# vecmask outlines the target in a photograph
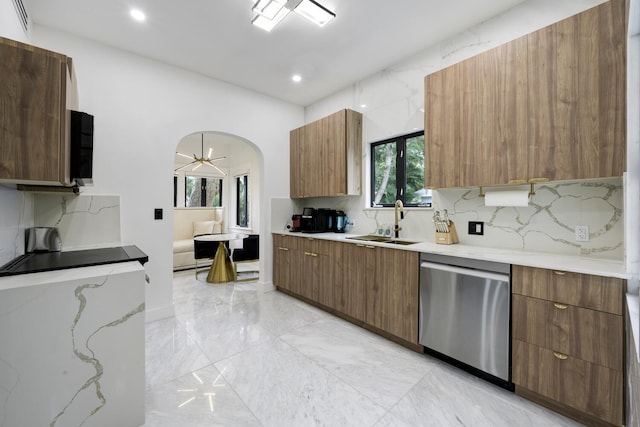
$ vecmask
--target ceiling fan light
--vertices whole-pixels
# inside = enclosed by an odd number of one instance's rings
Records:
[[[259,14],[250,22],[254,25],[268,32],[269,32],[285,17],[289,14],[290,10],[283,6],[273,19],[269,19],[262,15]]]
[[[337,15],[313,0],[302,0],[294,9],[295,12],[321,27],[325,26],[329,22]]]
[[[258,0],[253,6],[252,10],[270,20],[273,20],[285,5],[287,2],[284,0]]]
[[[198,169],[198,168],[202,166],[203,163],[199,162],[196,166],[192,168],[192,171],[194,171]]]

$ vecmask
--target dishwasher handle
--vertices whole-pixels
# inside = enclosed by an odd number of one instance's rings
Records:
[[[509,282],[509,275],[492,272],[459,267],[444,264],[422,261],[420,265],[421,268],[437,270],[443,271],[450,272],[462,275],[471,276],[487,279],[500,281],[505,282]]]

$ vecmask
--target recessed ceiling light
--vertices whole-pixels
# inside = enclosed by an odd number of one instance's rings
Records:
[[[135,20],[141,22],[146,20],[146,16],[143,11],[142,11],[138,9],[131,9],[130,12],[131,17]]]
[[[301,76],[296,74],[292,76],[292,80],[295,82],[299,82],[303,79],[302,78]]]
[[[360,106],[361,108],[365,108],[368,106],[365,104],[361,104]]]

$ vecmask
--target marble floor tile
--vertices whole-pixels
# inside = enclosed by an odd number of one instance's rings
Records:
[[[146,327],[145,350],[145,371],[147,387],[167,382],[200,368],[209,365],[211,362],[201,350],[196,343],[187,333],[185,326],[173,318],[147,323]]]
[[[572,427],[582,425],[523,399],[513,393],[498,387],[442,362],[434,359],[434,365],[408,393],[377,423],[375,427],[454,426],[495,427]]]
[[[262,425],[235,392],[224,379],[221,373],[214,366],[209,366],[147,391],[146,400],[146,427],[177,427],[242,426],[258,426]]]
[[[578,424],[429,356],[418,354],[278,291],[263,292],[257,281],[212,286],[204,282],[204,272],[196,278],[192,271],[174,273],[174,301],[177,317],[147,324],[147,366],[146,427],[234,426],[238,425],[291,427],[306,426],[465,426],[572,427]]]
[[[368,331],[335,318],[322,320],[296,330],[281,337],[287,343],[315,362],[358,390],[388,410],[399,401],[420,379],[433,365],[431,359],[393,343]]]
[[[362,394],[304,356],[277,337],[252,349],[216,363],[216,367],[223,372],[226,379],[251,410],[265,426],[335,426],[356,425],[370,426],[385,414],[385,409],[375,403]]]

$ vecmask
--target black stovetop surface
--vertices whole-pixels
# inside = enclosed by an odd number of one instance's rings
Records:
[[[63,252],[30,253],[21,256],[0,267],[0,276],[6,276],[58,270],[74,268],[109,264],[126,262],[131,261],[137,261],[144,265],[148,260],[148,256],[136,246],[123,246],[118,247],[91,249]]]

